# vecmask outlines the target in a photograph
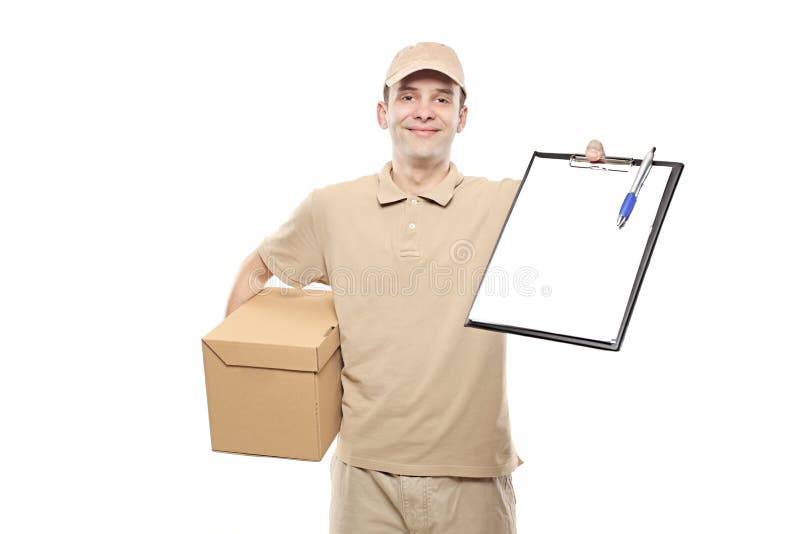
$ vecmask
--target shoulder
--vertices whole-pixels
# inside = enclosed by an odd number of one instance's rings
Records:
[[[472,187],[494,188],[517,187],[521,183],[521,179],[507,178],[492,179],[485,177],[479,176],[463,175],[463,180],[462,184]]]
[[[311,193],[316,213],[323,218],[326,214],[337,213],[343,211],[347,212],[352,210],[365,208],[374,203],[379,177],[378,172],[356,178],[332,183],[315,188]]]
[[[465,176],[459,187],[458,195],[461,199],[459,203],[472,209],[480,209],[505,214],[515,199],[521,180],[509,178],[495,179],[489,179],[485,177],[471,176]]]
[[[507,178],[497,179],[489,179],[484,177],[470,176],[465,176],[460,186],[468,193],[480,195],[493,194],[509,196],[513,197],[516,193],[521,183],[520,179]]]

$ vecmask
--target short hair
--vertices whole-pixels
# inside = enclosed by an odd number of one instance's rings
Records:
[[[460,99],[459,106],[459,110],[463,108],[466,98],[464,91],[459,86],[459,95],[460,93],[459,101]],[[388,104],[389,86],[384,84],[383,92],[384,102]]]

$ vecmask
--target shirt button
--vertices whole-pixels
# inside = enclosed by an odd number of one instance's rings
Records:
[[[408,225],[409,229],[414,230],[416,227],[417,226],[413,223],[411,223]]]
[[[417,199],[413,199],[411,200],[412,204],[418,204],[418,200]]]

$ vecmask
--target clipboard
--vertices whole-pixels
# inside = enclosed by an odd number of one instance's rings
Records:
[[[614,351],[620,350],[650,259],[684,165],[677,162],[655,161],[640,192],[636,205],[626,224],[618,229],[616,222],[621,203],[630,189],[642,160],[625,158],[607,158],[601,162],[590,162],[583,155],[534,152],[502,228],[463,326],[496,331]]]

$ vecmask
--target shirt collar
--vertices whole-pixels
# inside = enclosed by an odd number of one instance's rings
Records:
[[[458,170],[455,164],[450,162],[448,173],[445,178],[430,191],[417,195],[436,202],[442,206],[446,206],[455,193],[455,190],[463,180],[463,176]],[[391,176],[392,162],[390,161],[384,165],[379,174],[379,182],[377,196],[379,203],[383,205],[405,199],[409,196],[394,183]]]

